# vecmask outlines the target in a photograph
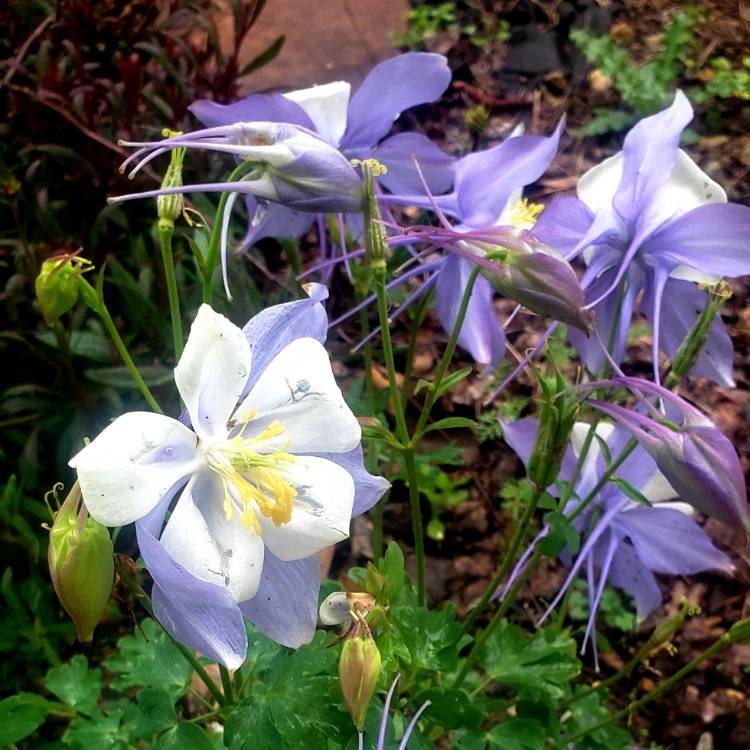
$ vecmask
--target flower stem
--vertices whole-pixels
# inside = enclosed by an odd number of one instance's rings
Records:
[[[647,703],[654,700],[670,689],[680,680],[695,669],[703,662],[709,659],[722,649],[731,644],[734,640],[730,632],[726,632],[721,636],[709,647],[668,678],[659,684],[648,694],[630,703],[627,707],[598,723],[577,732],[564,739],[563,745],[567,746],[587,735],[611,724],[626,718],[633,712]]]
[[[219,665],[219,670],[224,694],[225,704],[232,705],[234,701],[232,683],[231,677],[226,667]]]
[[[202,294],[204,303],[211,304],[213,295],[213,275],[220,256],[221,228],[226,204],[231,192],[223,192],[220,197],[218,206],[211,232],[205,263],[201,269],[202,275]],[[229,175],[227,182],[237,182],[248,171],[258,165],[254,162],[246,161],[238,165]]]
[[[535,486],[531,497],[525,509],[522,517],[517,524],[513,537],[504,557],[503,561],[496,575],[486,589],[481,598],[463,625],[463,634],[467,633],[477,621],[488,605],[494,593],[507,576],[515,560],[519,548],[522,543],[539,501],[544,493],[544,488]]]
[[[184,346],[178,290],[176,278],[172,242],[173,232],[171,228],[160,228],[159,234],[169,305],[173,336],[175,359],[179,360]]]
[[[205,685],[209,692],[220,706],[224,706],[226,702],[221,691],[192,651],[179,642],[165,629],[165,633],[170,637],[174,644]],[[117,571],[120,578],[135,596],[151,617],[156,619],[150,598],[138,581],[136,576],[132,575],[127,566],[121,563],[119,558],[116,554],[115,559]]]
[[[440,396],[440,386],[455,352],[468,308],[473,288],[481,268],[476,264],[472,269],[464,290],[454,326],[432,382],[431,387],[414,432],[414,438],[415,446],[418,446],[431,411]]]
[[[78,283],[82,290],[84,299],[89,307],[99,315],[125,365],[144,398],[155,412],[162,414],[164,413],[142,377],[130,355],[127,348],[114,323],[102,296],[84,278],[79,278]]]
[[[453,688],[459,687],[464,681],[482,648],[507,613],[519,592],[533,572],[543,556],[541,552],[537,549],[532,555],[504,598],[485,630],[480,633],[468,655],[454,683]]]

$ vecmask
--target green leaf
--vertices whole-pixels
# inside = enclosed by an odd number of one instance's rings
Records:
[[[543,726],[535,720],[512,717],[498,724],[488,733],[489,748],[496,748],[500,750],[543,750],[545,746],[545,731]]]
[[[546,556],[555,557],[567,546],[571,554],[575,555],[580,547],[580,537],[578,532],[570,521],[561,513],[556,510],[545,515],[545,522],[549,527],[548,534],[538,541],[538,549]]]
[[[76,750],[92,748],[99,750],[129,750],[129,733],[126,727],[122,726],[123,710],[117,709],[105,714],[97,710],[90,717],[78,717],[71,725],[63,736],[63,742]]]
[[[419,695],[416,701],[418,704],[426,700],[430,700],[431,704],[428,709],[429,713],[429,720],[446,729],[477,728],[481,725],[483,717],[482,711],[472,701],[467,692],[459,689],[433,688]]]
[[[94,711],[101,692],[103,682],[101,670],[97,668],[89,669],[86,657],[80,654],[73,657],[70,662],[50,669],[44,682],[48,690],[57,696],[60,700],[76,709],[78,712],[89,715]]]
[[[602,702],[606,696],[602,696],[599,692],[595,692],[573,702],[563,716],[561,727],[566,735],[570,735],[589,727],[593,727],[610,716],[610,711]],[[613,724],[609,724],[587,735],[576,743],[578,750],[627,750],[634,746],[633,741],[628,732]],[[586,684],[574,687],[574,695],[587,689]]]
[[[277,38],[271,45],[245,65],[237,77],[243,77],[265,65],[274,59],[280,53],[286,38],[282,35]]]
[[[448,418],[441,419],[430,424],[424,431],[426,433],[431,431],[453,429],[463,428],[472,429],[476,426],[476,421],[474,420],[462,417],[450,417]]]
[[[551,627],[539,629],[531,638],[519,627],[504,620],[490,638],[480,654],[479,662],[484,670],[495,680],[514,689],[520,693],[544,694],[552,698],[560,698],[563,694],[563,687],[580,672],[581,665],[576,655],[576,643],[570,636]]]
[[[214,746],[208,736],[202,728],[195,724],[187,722],[180,722],[177,726],[169,730],[160,736],[154,745],[152,750],[197,750],[214,750]]]
[[[118,367],[90,368],[84,370],[84,374],[87,379],[100,384],[120,389],[136,389],[138,388],[127,367]],[[172,369],[161,365],[145,365],[138,368],[144,380],[149,387],[163,385],[172,382],[174,377]]]
[[[620,489],[628,498],[641,505],[649,507],[653,507],[653,503],[647,499],[641,492],[626,480],[618,477],[611,477],[609,481]]]
[[[154,620],[147,618],[140,623],[141,627],[134,634],[122,637],[118,642],[119,652],[110,657],[105,663],[106,668],[117,675],[112,681],[111,687],[116,690],[126,690],[132,687],[148,686],[154,688],[162,688],[175,699],[186,693],[192,676],[192,669],[166,633]]]
[[[319,631],[312,643],[293,652],[282,650],[271,662],[267,670],[247,688],[248,697],[233,709],[225,723],[224,742],[231,750],[277,750],[281,748],[304,748],[308,750],[328,750],[329,746],[338,747],[343,745],[343,736],[339,727],[351,727],[351,720],[343,707],[337,675],[338,650],[323,648],[330,639],[330,635]]]
[[[38,695],[29,693],[21,693],[0,701],[0,746],[4,747],[20,740],[32,734],[44,721],[52,706],[50,702]]]
[[[405,565],[405,561],[403,553],[399,546],[396,542],[390,542],[379,565],[379,569],[386,580],[385,594],[387,602],[393,602],[397,600],[406,580]]]
[[[411,656],[410,668],[419,668],[434,671],[450,671],[456,668],[458,657],[458,642],[461,636],[462,626],[456,620],[455,606],[447,603],[441,610],[431,610],[421,607],[404,606],[396,608],[392,614],[392,619],[397,635],[408,649]]]
[[[473,372],[473,367],[465,367],[443,378],[437,390],[437,395],[439,396],[451,389]]]
[[[164,690],[160,688],[144,688],[137,693],[137,701],[139,709],[137,731],[140,736],[149,737],[156,733],[173,727],[177,721],[177,715],[172,697]]]

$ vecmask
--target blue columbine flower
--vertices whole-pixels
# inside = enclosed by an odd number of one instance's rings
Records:
[[[204,305],[199,312],[174,377],[187,408],[189,425],[159,414],[136,412],[121,416],[70,461],[78,473],[83,497],[92,516],[107,526],[135,522],[141,553],[154,581],[152,596],[155,615],[173,637],[232,668],[244,661],[247,644],[243,616],[251,619],[263,634],[293,648],[309,641],[315,630],[320,572],[317,551],[347,536],[350,518],[369,509],[389,486],[385,480],[370,475],[364,468],[359,427],[335,384],[324,347],[326,316],[321,303],[326,289],[316,286],[308,299],[268,308],[250,321],[243,331]]]
[[[737,277],[750,273],[747,239],[750,234],[750,208],[728,202],[724,190],[706,175],[679,146],[680,136],[694,115],[686,96],[679,90],[671,107],[636,124],[626,136],[622,151],[586,172],[579,181],[577,198],[564,197],[554,200],[538,220],[534,233],[571,259],[582,253],[588,267],[581,283],[587,288],[587,301],[594,306],[600,339],[608,342],[612,327],[615,333],[612,356],[622,362],[627,332],[639,294],[643,293],[641,307],[653,325],[653,367],[658,381],[658,357],[660,348],[672,357],[705,306],[705,294],[695,282],[716,280],[716,276]],[[706,346],[693,371],[727,386],[732,386],[732,343],[717,315]],[[572,338],[592,373],[601,372],[605,357],[596,339],[584,340],[573,332]],[[621,283],[625,291],[616,293]]]
[[[402,193],[382,196],[386,203],[415,205],[430,209],[434,207],[456,222],[454,230],[460,234],[497,226],[512,229],[528,229],[535,223],[533,214],[521,199],[523,188],[541,177],[556,154],[563,126],[562,121],[550,137],[514,135],[495,147],[470,154],[452,164],[453,182],[450,192],[428,199],[422,189],[411,194]],[[471,354],[477,363],[494,366],[503,358],[506,338],[494,312],[492,287],[486,279],[480,277],[476,281],[458,343]],[[436,262],[431,262],[425,270],[430,274],[418,291],[420,295],[435,286],[438,316],[446,331],[452,331],[473,262],[456,254],[450,254]]]
[[[690,506],[676,501],[678,496],[647,451],[639,447],[631,454],[617,471],[617,476],[626,481],[652,503],[651,507],[635,503],[615,483],[608,483],[589,507],[574,522],[579,531],[585,533],[580,550],[571,564],[567,578],[542,619],[546,619],[579,574],[584,573],[587,579],[590,613],[583,648],[594,632],[596,615],[606,582],[633,595],[640,621],[661,604],[662,596],[654,574],[688,575],[711,570],[732,571],[730,559],[712,544],[701,527],[690,516]],[[595,440],[584,462],[574,489],[576,499],[570,502],[566,510],[571,511],[595,486],[605,469],[604,456]],[[524,463],[528,462],[535,441],[538,424],[534,418],[503,424],[504,438]],[[571,434],[571,445],[564,458],[559,478],[564,482],[572,476],[589,424],[578,423]],[[628,441],[629,433],[625,428],[603,423],[597,429],[598,437],[605,442],[611,455],[616,457]],[[508,582],[495,596],[502,596],[522,568],[536,544],[549,531],[545,527],[522,557]]]
[[[404,132],[383,140],[402,111],[438,99],[448,86],[451,76],[445,56],[429,53],[406,53],[374,66],[352,97],[350,83],[341,81],[275,95],[253,95],[227,106],[206,100],[195,102],[189,109],[207,127],[225,126],[244,121],[270,121],[292,123],[315,132],[329,145],[339,150],[349,159],[377,158],[389,171],[379,179],[382,185],[394,192],[411,192],[419,189],[411,155],[419,157],[432,190],[441,194],[450,187],[451,176],[449,166],[451,159],[421,134]],[[251,197],[246,200],[251,221],[247,236],[242,244],[246,247],[265,237],[299,237],[310,229],[316,217],[296,211],[293,206],[269,204]]]

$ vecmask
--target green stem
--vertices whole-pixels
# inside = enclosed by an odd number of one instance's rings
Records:
[[[84,288],[86,299],[97,302],[89,305],[100,317],[125,365],[144,398],[155,412],[162,414],[164,413],[142,377],[130,355],[124,342],[119,333],[103,300],[92,286],[84,278],[79,278],[78,283]]]
[[[225,702],[226,705],[232,705],[234,701],[232,682],[231,677],[226,667],[219,665],[219,669],[223,690]]]
[[[477,638],[465,661],[463,666],[456,679],[453,686],[455,688],[459,687],[464,681],[475,661],[479,652],[507,613],[519,592],[533,572],[543,556],[539,550],[535,550],[522,571],[501,602],[500,606],[487,626]]]
[[[202,681],[208,690],[220,706],[225,705],[224,697],[217,686],[193,652],[175,639],[167,630],[163,631],[170,637],[174,644]],[[127,567],[119,562],[117,556],[115,560],[118,574],[125,584],[140,602],[144,608],[152,618],[156,619],[154,613],[150,597],[142,587],[135,576],[131,574]]]
[[[627,707],[596,724],[586,728],[564,739],[563,745],[567,746],[587,735],[613,723],[626,718],[633,712],[647,703],[654,700],[670,689],[680,680],[695,669],[703,662],[711,658],[718,652],[733,642],[732,636],[727,631],[710,646],[667,679],[662,682],[646,695],[630,703]]]
[[[425,606],[426,601],[425,590],[425,566],[424,535],[416,461],[416,455],[413,447],[403,451],[406,468],[414,539],[417,569],[417,598],[419,606]]]
[[[513,537],[498,571],[493,579],[486,589],[481,598],[463,625],[463,634],[468,633],[486,608],[495,592],[508,575],[515,560],[519,548],[524,538],[535,511],[544,492],[543,488],[535,486],[532,495],[516,528]]]
[[[169,305],[172,328],[175,357],[179,361],[184,345],[178,290],[176,277],[172,244],[173,233],[172,228],[159,228],[159,234]]]
[[[205,264],[202,269],[202,290],[203,302],[210,305],[213,297],[213,275],[220,256],[221,227],[226,204],[231,192],[226,192],[221,194],[209,241]],[[253,162],[242,162],[229,175],[227,182],[236,182],[246,173],[258,165]]]
[[[474,265],[466,285],[456,319],[447,344],[433,380],[424,406],[420,414],[414,433],[414,439],[417,446],[419,442],[431,411],[440,395],[439,389],[455,352],[460,334],[469,304],[474,285],[480,271],[479,265]]]
[[[421,298],[416,304],[416,308],[411,322],[410,337],[406,356],[404,372],[404,378],[402,390],[402,401],[404,410],[407,408],[408,400],[411,393],[411,383],[413,371],[413,366],[416,350],[418,335],[427,310],[427,301],[431,295],[428,293]]]

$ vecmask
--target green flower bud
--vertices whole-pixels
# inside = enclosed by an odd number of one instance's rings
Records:
[[[569,436],[574,426],[579,405],[575,392],[569,389],[562,376],[558,371],[554,379],[539,378],[542,392],[542,407],[539,419],[539,427],[535,443],[528,464],[528,478],[541,489],[545,489],[556,481],[560,473],[562,461],[568,442]]]
[[[161,195],[157,197],[157,204],[158,226],[160,231],[171,231],[177,218],[181,215],[184,207],[184,196],[179,193],[173,194]],[[182,169],[186,152],[186,148],[176,148],[171,151],[171,160],[162,183],[162,188],[174,188],[183,186]],[[166,130],[162,133],[166,137],[181,135],[181,133]]]
[[[339,678],[344,700],[356,727],[359,731],[363,730],[367,709],[376,687],[379,675],[381,663],[381,657],[378,649],[368,629],[363,638],[358,632],[359,628],[356,628],[353,636],[345,641],[342,650],[339,665]]]
[[[367,159],[362,161],[354,159],[352,164],[361,168],[364,184],[365,199],[364,210],[364,223],[366,254],[366,262],[376,276],[384,277],[386,272],[386,250],[387,244],[377,195],[375,191],[375,178],[387,172],[387,168],[374,159]]]
[[[750,618],[746,618],[734,623],[730,628],[728,632],[731,642],[741,644],[750,641]]]
[[[54,326],[60,316],[72,309],[78,298],[79,285],[78,278],[83,271],[83,266],[90,265],[90,261],[74,256],[59,256],[45,260],[35,282],[35,289],[37,300],[45,320],[49,326]]]
[[[113,546],[107,529],[89,516],[82,502],[79,484],[76,482],[57,513],[51,529],[48,550],[48,562],[52,581],[59,600],[74,622],[79,641],[90,641],[95,627],[100,620],[112,589],[114,575]]]

